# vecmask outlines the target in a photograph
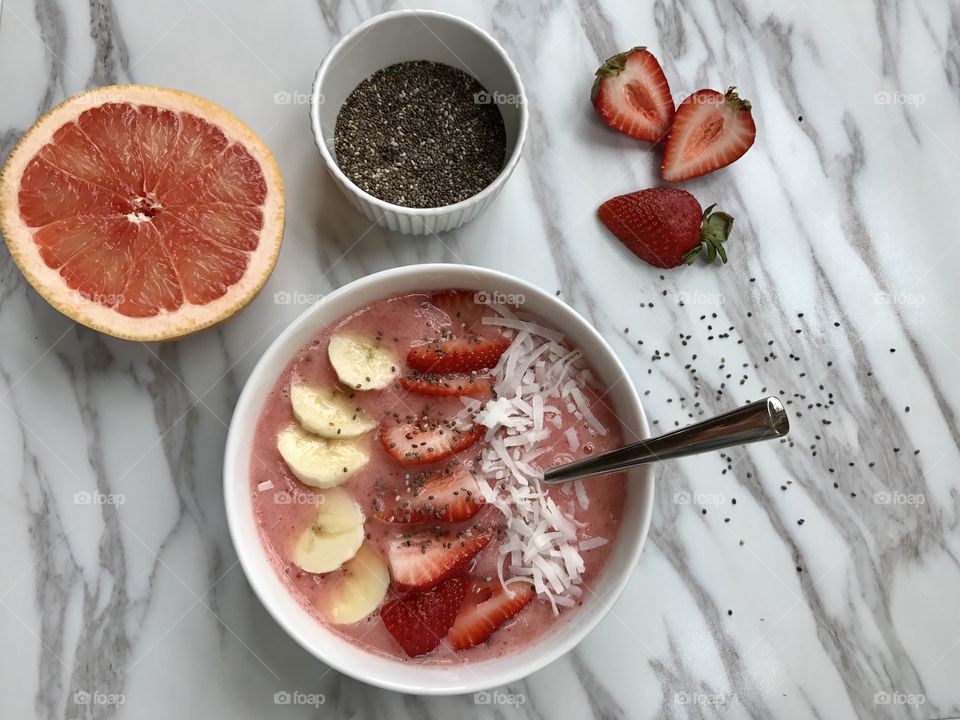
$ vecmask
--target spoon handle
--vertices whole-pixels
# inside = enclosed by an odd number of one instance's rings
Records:
[[[543,479],[546,484],[558,484],[588,476],[619,471],[636,466],[658,461],[672,459],[783,436],[789,432],[789,419],[781,402],[776,397],[767,397],[705,421],[650,439],[638,442],[618,449],[546,470]]]

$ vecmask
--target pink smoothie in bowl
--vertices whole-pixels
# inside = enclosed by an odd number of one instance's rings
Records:
[[[612,605],[636,562],[650,518],[652,487],[647,473],[630,471],[547,489],[540,481],[541,469],[609,450],[646,435],[646,425],[632,386],[604,341],[563,303],[511,277],[478,268],[433,265],[398,269],[378,275],[406,276],[387,284],[372,275],[326,298],[284,332],[257,367],[240,398],[228,441],[225,475],[228,517],[240,559],[255,590],[281,625],[314,654],[355,677],[392,689],[424,693],[469,692],[514,681],[563,654],[586,634]],[[482,281],[485,287],[528,292],[507,293],[474,290]],[[350,290],[354,302],[336,301]]]
[[[272,388],[258,422],[251,458],[250,493],[264,546],[286,586],[317,620],[369,651],[431,663],[471,662],[504,655],[573,618],[584,593],[590,593],[616,541],[626,494],[624,475],[612,475],[548,490],[538,482],[539,469],[619,447],[623,441],[619,423],[578,349],[564,342],[562,334],[508,306],[488,304],[474,291],[413,292],[375,301],[325,328],[293,357]],[[328,419],[331,438],[319,440],[317,452],[330,452],[331,443],[347,443],[362,453],[361,468],[345,468],[322,488],[304,482],[278,449],[278,439],[287,428],[300,426],[291,397],[291,388],[343,400],[355,438],[345,439]],[[345,563],[328,572],[314,572],[311,559],[298,565],[297,546],[304,532],[318,534],[314,521],[332,486],[347,491],[361,511],[368,563],[384,562],[391,574],[388,583],[343,583],[352,548],[344,551]],[[362,389],[337,374],[330,339],[345,337],[375,348],[390,360],[381,387]],[[348,599],[365,606],[341,623],[327,610],[340,595],[370,592],[374,597]],[[352,424],[358,416],[370,420],[359,432]],[[391,602],[398,613],[395,627],[390,619]],[[314,437],[308,428],[301,442],[309,444]],[[449,592],[452,609],[441,600]]]

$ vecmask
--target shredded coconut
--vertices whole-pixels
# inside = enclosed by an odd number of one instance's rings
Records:
[[[563,607],[575,606],[585,566],[579,551],[598,547],[597,543],[585,547],[576,534],[583,524],[575,520],[573,502],[565,513],[549,496],[541,482],[542,473],[533,461],[549,448],[536,446],[551,435],[548,427],[563,428],[562,406],[584,420],[595,433],[603,435],[608,432],[592,413],[582,389],[589,382],[580,351],[567,348],[559,332],[519,318],[504,307],[494,306],[502,317],[483,317],[484,324],[515,330],[512,342],[493,369],[495,397],[480,408],[475,400],[464,400],[463,414],[475,413],[475,420],[488,429],[479,469],[486,481],[481,483],[481,491],[486,501],[499,509],[506,518],[506,539],[499,549],[498,577],[503,587],[521,582],[530,583],[538,594],[549,601],[555,614]],[[573,485],[578,506],[586,510],[590,501],[582,483]],[[572,453],[582,445],[575,429],[564,431]]]
[[[579,549],[583,551],[588,551],[608,544],[609,540],[601,537],[594,537],[592,538],[585,539],[579,543]]]
[[[585,485],[581,479],[578,479],[573,482],[578,504],[579,504],[582,509],[587,510],[590,504],[589,498],[586,491]]]

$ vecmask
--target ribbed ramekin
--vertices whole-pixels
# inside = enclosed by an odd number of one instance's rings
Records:
[[[490,35],[468,21],[446,13],[422,10],[399,10],[375,16],[346,34],[327,54],[316,75],[311,101],[311,123],[316,142],[329,172],[350,203],[368,219],[394,231],[415,235],[428,235],[452,230],[474,219],[488,207],[512,173],[520,158],[528,124],[528,113],[523,86],[517,70],[503,49]],[[334,133],[337,116],[347,97],[360,82],[378,70],[393,64],[412,60],[427,60],[447,64],[471,74],[487,89],[490,100],[498,104],[504,119],[507,143],[505,166],[495,180],[479,193],[458,203],[438,208],[410,208],[389,203],[373,196],[355,185],[340,169],[335,158]]]

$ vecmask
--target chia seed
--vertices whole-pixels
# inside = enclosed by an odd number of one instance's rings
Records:
[[[356,185],[373,196],[396,205],[421,208],[441,207],[462,201],[478,193],[492,183],[505,165],[506,137],[503,118],[497,105],[489,100],[490,94],[472,75],[444,64],[427,61],[407,61],[383,68],[361,82],[349,95],[338,115],[334,135],[336,159],[339,167]]]

